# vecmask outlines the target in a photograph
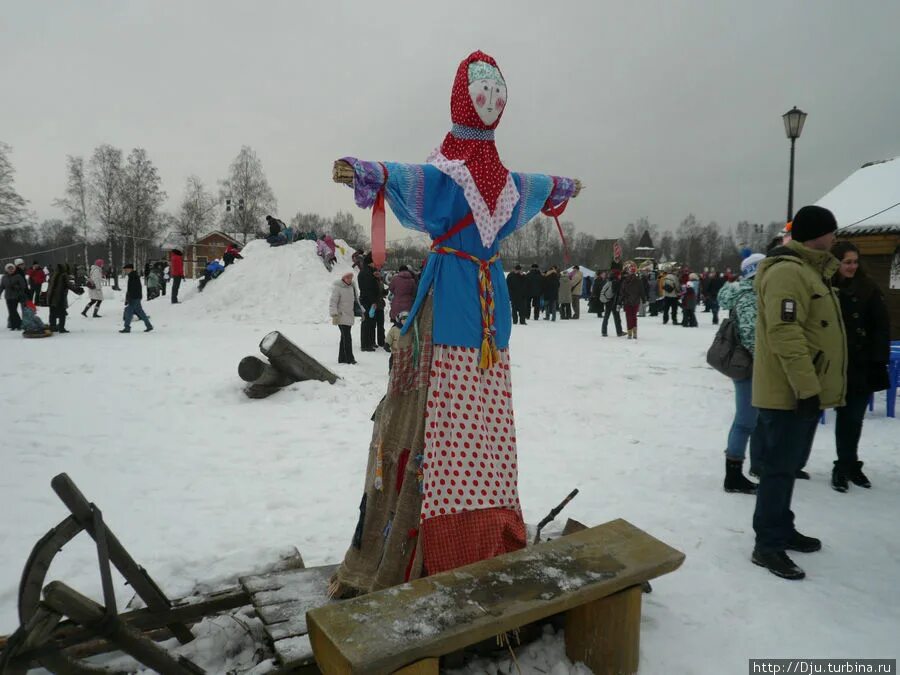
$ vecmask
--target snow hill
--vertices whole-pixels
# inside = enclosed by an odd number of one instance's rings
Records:
[[[330,323],[327,308],[333,282],[352,269],[353,249],[342,240],[337,240],[337,261],[330,273],[326,270],[320,257],[316,255],[316,243],[311,241],[299,241],[289,245],[272,247],[264,240],[253,240],[242,249],[243,260],[238,260],[217,278],[208,283],[202,293],[188,294],[184,297],[197,312],[242,322],[287,321],[294,323]]]

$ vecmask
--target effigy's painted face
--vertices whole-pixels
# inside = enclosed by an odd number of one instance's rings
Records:
[[[501,79],[486,78],[472,80],[469,85],[469,93],[478,116],[485,125],[490,126],[496,122],[505,107],[507,98],[507,90],[505,82]]]

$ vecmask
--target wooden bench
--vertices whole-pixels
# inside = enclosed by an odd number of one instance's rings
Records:
[[[595,674],[636,673],[638,666],[642,583],[679,568],[686,556],[625,521],[617,520],[542,544],[384,590],[310,610],[307,614],[309,637],[318,666],[325,675],[357,673],[372,674],[437,675],[440,657],[531,623],[564,612],[566,653],[573,662],[584,662]]]

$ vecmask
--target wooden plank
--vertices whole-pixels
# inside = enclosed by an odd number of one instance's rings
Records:
[[[268,591],[277,591],[286,588],[286,593],[275,597],[282,597],[281,601],[276,599],[272,602],[285,602],[302,599],[310,592],[323,585],[327,587],[331,577],[337,569],[338,565],[326,565],[317,567],[305,568],[267,574],[241,577],[239,581],[242,587],[253,596]],[[289,596],[292,588],[296,595]],[[260,604],[273,604],[271,602]]]
[[[679,568],[685,555],[621,519],[535,546],[416,581],[311,610],[307,616],[310,639],[322,673],[388,673],[421,659],[437,657],[531,622],[584,605]]]
[[[308,635],[295,636],[276,641],[273,644],[275,653],[279,663],[285,668],[302,666],[315,662],[311,643]]]
[[[642,591],[640,586],[633,586],[615,594],[572,609],[566,613],[565,626],[566,655],[574,662],[583,662],[596,675],[629,675],[638,672]]]
[[[301,665],[312,662],[312,652],[309,643],[306,616],[308,611],[329,602],[328,589],[330,579],[338,565],[324,566],[241,578],[242,586],[250,593],[253,604],[264,625],[264,629],[272,641],[279,661],[283,665],[297,664]]]
[[[439,659],[435,658],[427,658],[395,671],[395,675],[439,675]]]

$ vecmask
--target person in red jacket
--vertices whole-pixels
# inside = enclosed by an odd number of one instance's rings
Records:
[[[38,261],[34,261],[31,269],[26,272],[30,283],[29,290],[29,299],[32,298],[35,305],[39,304],[43,284],[46,280],[46,275],[42,267]]]
[[[171,304],[179,304],[178,296],[178,292],[182,281],[184,277],[183,258],[182,252],[178,249],[172,249],[170,256],[170,277],[173,283],[171,297]]]
[[[240,249],[231,243],[226,250],[223,256],[224,265],[227,267],[233,263],[235,259],[243,259],[243,257],[240,253]]]

